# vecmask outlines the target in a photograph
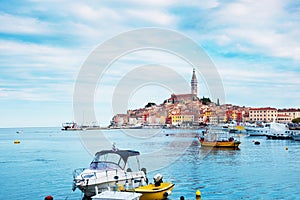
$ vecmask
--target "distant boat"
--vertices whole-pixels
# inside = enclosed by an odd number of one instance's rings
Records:
[[[251,136],[263,136],[267,135],[270,131],[270,127],[262,126],[255,126],[253,127],[247,127],[245,128],[247,132],[248,135]]]
[[[238,148],[241,143],[240,141],[235,138],[227,132],[224,131],[214,127],[212,127],[205,132],[204,131],[204,136],[198,138],[200,143],[201,143],[201,146],[206,147],[212,147],[231,148],[238,149]]]
[[[267,138],[270,139],[284,139],[282,140],[287,139],[292,139],[291,131],[287,130],[284,131],[272,132],[266,135]]]
[[[266,137],[269,139],[292,139],[292,131],[284,124],[273,122],[271,123],[270,124],[270,130],[268,134],[266,134]]]
[[[293,140],[298,141],[300,141],[300,131],[292,131],[291,135],[293,139]]]
[[[143,125],[141,124],[136,124],[129,127],[131,129],[142,129],[143,127]]]
[[[62,129],[60,130],[67,131],[82,130],[82,128],[78,126],[75,122],[67,122],[62,124]]]

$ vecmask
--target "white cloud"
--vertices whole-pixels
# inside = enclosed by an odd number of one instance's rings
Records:
[[[154,25],[173,26],[176,21],[174,17],[166,12],[155,10],[150,10],[146,9],[142,10],[131,10],[131,9],[126,12],[132,19],[137,20],[143,20],[147,22],[153,23]]]
[[[51,32],[50,26],[47,22],[41,21],[35,18],[24,16],[20,16],[3,13],[0,13],[0,24],[1,22],[0,28],[0,32],[4,33],[23,34],[45,34]]]

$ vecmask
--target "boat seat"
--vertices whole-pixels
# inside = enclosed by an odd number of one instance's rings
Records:
[[[127,171],[128,172],[132,172],[131,168],[127,168],[126,172]]]

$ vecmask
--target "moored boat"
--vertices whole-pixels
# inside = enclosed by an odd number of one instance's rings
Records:
[[[254,127],[246,127],[247,134],[250,136],[266,136],[270,131],[270,127],[265,127],[258,126]]]
[[[238,149],[238,148],[241,143],[240,141],[235,138],[234,139],[234,134],[229,134],[231,133],[225,132],[215,127],[211,127],[205,132],[204,132],[203,136],[199,137],[198,136],[199,142],[200,142],[202,147],[207,147],[226,148],[231,148]]]
[[[132,150],[119,150],[115,148],[111,150],[104,150],[96,153],[95,156],[88,169],[83,168],[74,170],[73,175],[73,191],[77,188],[83,192],[86,197],[90,197],[104,191],[116,186],[116,184],[121,185],[129,184],[131,188],[135,188],[143,185],[147,182],[146,171],[145,169],[140,169],[138,158],[139,152]],[[128,166],[132,167],[136,166],[136,169],[132,168]]]
[[[78,123],[72,122],[66,122],[62,124],[62,129],[60,130],[65,131],[72,131],[81,130],[83,129],[76,124]]]
[[[300,131],[299,130],[297,131],[292,131],[291,135],[293,139],[293,140],[298,141],[300,141]]]
[[[159,174],[157,174],[154,178],[154,182],[152,185],[152,183],[147,185],[138,187],[133,190],[133,191],[137,193],[141,193],[142,195],[140,198],[140,200],[160,200],[167,199],[171,194],[174,187],[176,185],[170,182],[163,182],[162,179],[163,177]]]
[[[137,193],[133,192],[129,192],[111,191],[105,191],[92,197],[90,198],[93,200],[139,200],[142,195],[142,194]]]
[[[200,142],[203,147],[219,147],[234,148],[238,148],[241,143],[240,141],[237,141],[233,139],[233,140],[229,138],[228,140],[216,141],[205,141],[205,139],[204,138],[200,138]]]

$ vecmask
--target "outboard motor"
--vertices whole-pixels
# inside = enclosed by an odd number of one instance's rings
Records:
[[[154,179],[154,182],[155,186],[160,186],[163,181],[162,178],[163,180],[163,176],[160,174],[156,174],[153,179]]]

